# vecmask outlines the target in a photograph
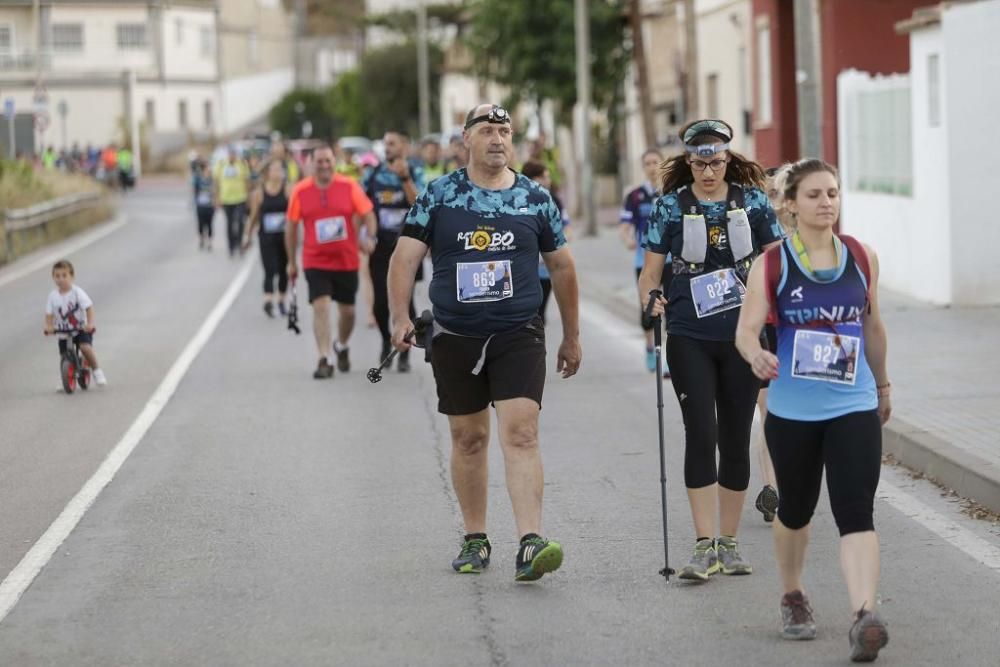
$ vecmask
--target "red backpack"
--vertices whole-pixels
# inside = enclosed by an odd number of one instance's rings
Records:
[[[776,325],[778,321],[777,304],[777,289],[781,278],[782,256],[781,257],[783,242],[766,250],[764,254],[764,262],[766,286],[766,292],[770,306],[767,322]],[[864,276],[866,285],[866,310],[870,313],[871,293],[871,280],[870,261],[862,243],[852,236],[840,234],[838,236],[848,250]]]

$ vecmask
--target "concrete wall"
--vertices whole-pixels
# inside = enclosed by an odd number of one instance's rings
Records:
[[[294,71],[290,66],[282,69],[273,69],[254,75],[224,80],[221,85],[221,98],[222,110],[218,130],[223,133],[235,132],[265,116],[268,112],[294,85]]]
[[[996,42],[1000,27],[1000,0],[990,0],[985,2],[950,6],[942,15],[943,49],[943,74],[942,101],[947,100],[947,172],[950,176],[950,190],[947,195],[951,226],[953,302],[965,304],[1000,304],[1000,225],[995,222],[997,183],[996,155],[1000,152],[1000,136],[993,130],[980,131],[994,122],[1000,105],[1000,88],[996,78],[1000,68],[1000,48]],[[942,170],[939,163],[935,169],[940,178]]]
[[[754,152],[753,136],[744,125],[744,113],[752,108],[752,78],[750,69],[751,33],[751,0],[697,0],[695,10],[697,17],[698,69],[698,115],[702,117],[714,116],[724,120],[734,127],[733,149],[752,156]],[[715,79],[715,109],[711,108],[710,80]]]
[[[913,193],[911,197],[857,192],[845,187],[841,228],[873,245],[880,254],[883,286],[935,304],[1000,305],[1000,226],[992,223],[991,213],[995,208],[996,179],[993,158],[1000,150],[1000,137],[988,131],[970,130],[988,125],[1000,103],[1000,86],[984,85],[983,73],[1000,71],[1000,51],[995,44],[995,34],[1000,25],[1000,0],[951,6],[943,11],[941,22],[918,28],[910,34],[910,72]],[[842,181],[849,185],[851,178],[847,137],[855,118],[850,107],[848,89],[857,84],[865,85],[858,73],[843,73],[840,78],[840,151],[843,156]],[[931,63],[935,55],[939,64],[937,92],[932,85]]]
[[[212,80],[217,78],[218,72],[215,43],[216,35],[215,14],[213,10],[184,7],[166,9],[163,13],[164,68],[167,78]],[[209,31],[208,51],[203,50],[203,31]]]
[[[68,148],[75,142],[101,144],[122,139],[119,127],[124,111],[124,85],[121,78],[109,78],[100,86],[71,86],[49,85],[47,89],[49,100],[50,126],[41,136],[41,143],[46,146],[51,144],[59,148],[63,146],[63,135],[60,117],[56,110],[60,101],[66,101],[68,108],[66,119],[66,140]],[[3,96],[13,98],[18,112],[32,110],[33,85],[16,87],[6,86],[3,91]]]
[[[51,8],[50,24],[63,23],[77,23],[83,25],[83,51],[78,53],[57,51],[51,51],[51,70],[62,73],[81,72],[135,70],[141,74],[155,75],[155,62],[153,28],[149,20],[149,11],[142,7],[110,7],[88,6],[84,7],[56,5]],[[147,47],[139,49],[119,49],[117,39],[117,25],[126,24],[143,24],[147,26]]]

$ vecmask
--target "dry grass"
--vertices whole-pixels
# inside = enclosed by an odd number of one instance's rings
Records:
[[[105,192],[104,187],[88,176],[49,171],[36,171],[29,165],[0,161],[0,223],[3,209],[16,209],[40,203],[56,197],[83,192]],[[105,197],[100,204],[92,208],[38,227],[17,232],[12,235],[11,242],[14,257],[21,256],[47,244],[64,238],[93,225],[108,219],[114,212],[109,199]],[[0,230],[0,265],[8,259],[8,252],[6,234]]]

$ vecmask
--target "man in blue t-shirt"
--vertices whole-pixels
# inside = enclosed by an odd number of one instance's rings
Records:
[[[391,348],[391,337],[387,291],[387,278],[390,258],[395,248],[406,214],[424,187],[423,171],[420,165],[409,160],[410,138],[405,132],[393,130],[385,132],[383,139],[386,159],[368,170],[363,177],[362,186],[369,199],[373,202],[378,225],[377,244],[369,259],[369,270],[372,282],[374,296],[372,309],[382,337],[382,351],[380,359],[385,359]],[[401,352],[398,361],[398,371],[409,372],[409,352]],[[411,295],[410,318],[416,318]],[[417,280],[423,277],[419,267]]]
[[[491,547],[486,534],[487,466],[491,402],[496,408],[509,492],[520,539],[514,579],[528,582],[560,567],[563,555],[560,544],[540,537],[543,473],[538,444],[538,422],[545,376],[545,333],[537,312],[543,297],[537,271],[539,252],[548,267],[562,319],[563,339],[558,352],[557,370],[566,378],[578,372],[582,354],[579,340],[578,289],[573,259],[564,238],[560,213],[549,192],[508,167],[513,157],[511,120],[505,108],[486,104],[469,111],[462,140],[469,153],[469,165],[432,181],[409,212],[389,270],[389,296],[393,319],[393,342],[400,351],[409,347],[403,338],[414,327],[408,315],[408,302],[417,268],[429,247],[434,265],[429,297],[434,307],[435,330],[431,356],[441,413],[448,415],[452,437],[452,478],[467,530],[462,549],[451,565],[457,572],[480,572],[489,562]]]

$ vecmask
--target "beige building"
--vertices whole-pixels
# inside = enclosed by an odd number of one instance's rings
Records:
[[[35,144],[62,147],[138,139],[139,133],[153,155],[183,146],[192,137],[226,136],[237,133],[265,116],[270,107],[292,87],[292,21],[279,0],[39,0],[36,11],[32,0],[6,0],[0,7],[0,97],[13,100],[18,111],[32,111],[38,119]]]

